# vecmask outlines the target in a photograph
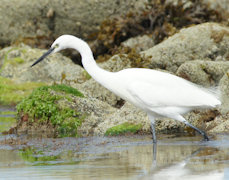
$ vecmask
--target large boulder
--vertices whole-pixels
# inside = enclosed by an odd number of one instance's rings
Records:
[[[220,12],[224,11],[222,12],[229,14],[229,0],[223,0],[219,1],[215,0],[203,0],[204,3],[208,5],[211,9],[215,10],[216,9]]]
[[[19,82],[33,81],[50,83],[57,82],[65,81],[72,82],[85,78],[84,69],[80,66],[75,64],[68,58],[58,53],[51,55],[42,62],[33,67],[29,67],[33,64],[32,63],[36,61],[46,50],[34,49],[28,46],[22,44],[21,46],[13,47],[14,46],[5,48],[0,51],[0,62],[1,62],[0,66],[1,72],[0,70],[0,75],[4,77],[10,78]]]
[[[212,61],[219,60],[224,61],[228,60],[229,54],[228,50],[229,44],[229,28],[225,26],[215,23],[202,23],[204,24],[197,25],[190,27],[181,29],[179,32],[165,40],[159,44],[147,50],[142,52],[141,55],[148,58],[148,62],[145,66],[152,68],[158,68],[167,70],[175,73],[181,64],[187,61],[197,60],[205,60]]]
[[[0,21],[0,45],[4,45],[17,40],[21,38],[23,39],[25,38],[50,39],[50,37],[56,37],[63,34],[70,34],[78,36],[83,38],[87,38],[89,34],[98,31],[100,23],[109,17],[117,15],[119,16],[124,14],[132,10],[136,10],[140,8],[144,8],[145,4],[144,5],[145,0],[137,1],[133,1],[129,0],[125,1],[115,1],[111,0],[105,1],[101,0],[93,1],[88,1],[80,0],[76,1],[72,0],[49,0],[45,1],[41,0],[33,1],[19,0],[21,1],[13,0],[10,1],[6,0],[1,0],[0,13],[1,14]]]
[[[146,50],[154,46],[155,44],[155,43],[152,37],[145,35],[141,35],[143,36],[138,36],[131,38],[130,38],[127,40],[121,43],[121,46],[125,48],[125,47],[128,48],[133,49],[138,53],[142,51]]]
[[[111,115],[107,116],[109,117],[104,118],[104,121],[99,124],[98,125],[95,129],[95,134],[100,135],[106,134],[106,132],[111,128],[119,126],[117,125],[122,125],[126,123],[131,124],[137,125],[141,125],[139,129],[145,132],[150,132],[150,123],[146,114],[146,113],[135,107],[131,104],[129,103],[125,103],[125,105],[121,107],[121,108]],[[125,132],[125,126],[123,128]]]
[[[207,87],[213,87],[218,85],[221,79],[227,71],[229,68],[229,62],[227,61],[209,61],[199,60],[196,60],[192,61],[188,61],[182,64],[178,69],[176,73],[177,75],[186,79],[197,84]]]
[[[220,81],[219,85],[220,83],[221,96],[222,104],[220,108],[220,111],[222,115],[224,115],[229,114],[229,69],[224,75]],[[226,119],[228,119],[227,117]]]

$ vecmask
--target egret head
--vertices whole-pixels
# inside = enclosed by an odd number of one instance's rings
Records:
[[[72,41],[75,37],[71,35],[63,35],[59,37],[53,42],[53,45],[52,43],[51,48],[53,48],[53,52],[51,53],[53,53],[63,50],[63,49],[72,48]]]
[[[46,57],[51,54],[54,53],[55,53],[64,49],[69,48],[70,48],[69,45],[71,45],[72,36],[70,35],[63,35],[61,36],[55,40],[53,44],[52,44],[50,49],[45,53],[35,62],[31,65],[31,67],[42,61]]]

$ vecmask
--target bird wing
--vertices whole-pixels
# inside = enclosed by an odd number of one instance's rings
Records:
[[[128,92],[140,103],[142,103],[148,107],[163,107],[168,106],[189,107],[212,106],[214,107],[220,101],[215,98],[213,94],[211,94],[205,90],[202,89],[189,82],[182,79],[181,81],[177,81],[165,82],[161,81],[147,82],[136,81],[129,84]]]

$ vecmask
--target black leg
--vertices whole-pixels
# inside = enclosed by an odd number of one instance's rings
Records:
[[[153,166],[156,167],[156,163],[157,151],[157,143],[153,143]]]
[[[156,135],[155,124],[155,120],[154,116],[153,116],[150,114],[148,114],[149,119],[151,123],[151,128],[153,143],[153,166],[156,167],[156,163],[157,149],[157,140]]]
[[[149,113],[148,115],[151,125],[151,129],[152,135],[153,143],[157,143],[156,133],[155,126],[155,120],[154,116]]]
[[[209,139],[207,135],[204,131],[202,131],[196,127],[186,121],[185,124],[192,128],[202,135],[203,136],[205,141],[209,141]]]
[[[153,142],[155,145],[157,143],[156,132],[155,127],[153,122],[151,122],[151,129]]]
[[[173,116],[172,118],[179,121],[184,123],[188,126],[192,128],[202,135],[203,136],[205,141],[209,141],[209,139],[205,132],[203,131],[202,131],[188,122],[189,121],[186,121],[184,117],[178,114],[178,115]]]

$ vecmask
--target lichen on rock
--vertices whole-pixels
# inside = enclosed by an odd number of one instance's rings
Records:
[[[84,69],[78,65],[74,64],[70,59],[58,53],[50,56],[44,61],[36,66],[31,68],[31,64],[45,52],[46,50],[35,49],[23,44],[18,45],[20,46],[11,46],[0,50],[0,57],[1,61],[0,68],[0,75],[4,77],[10,78],[19,82],[31,81],[38,82],[43,82],[51,84],[50,83],[63,81],[63,83],[76,83],[79,81],[85,81],[85,76]],[[65,77],[63,80],[63,76]]]

